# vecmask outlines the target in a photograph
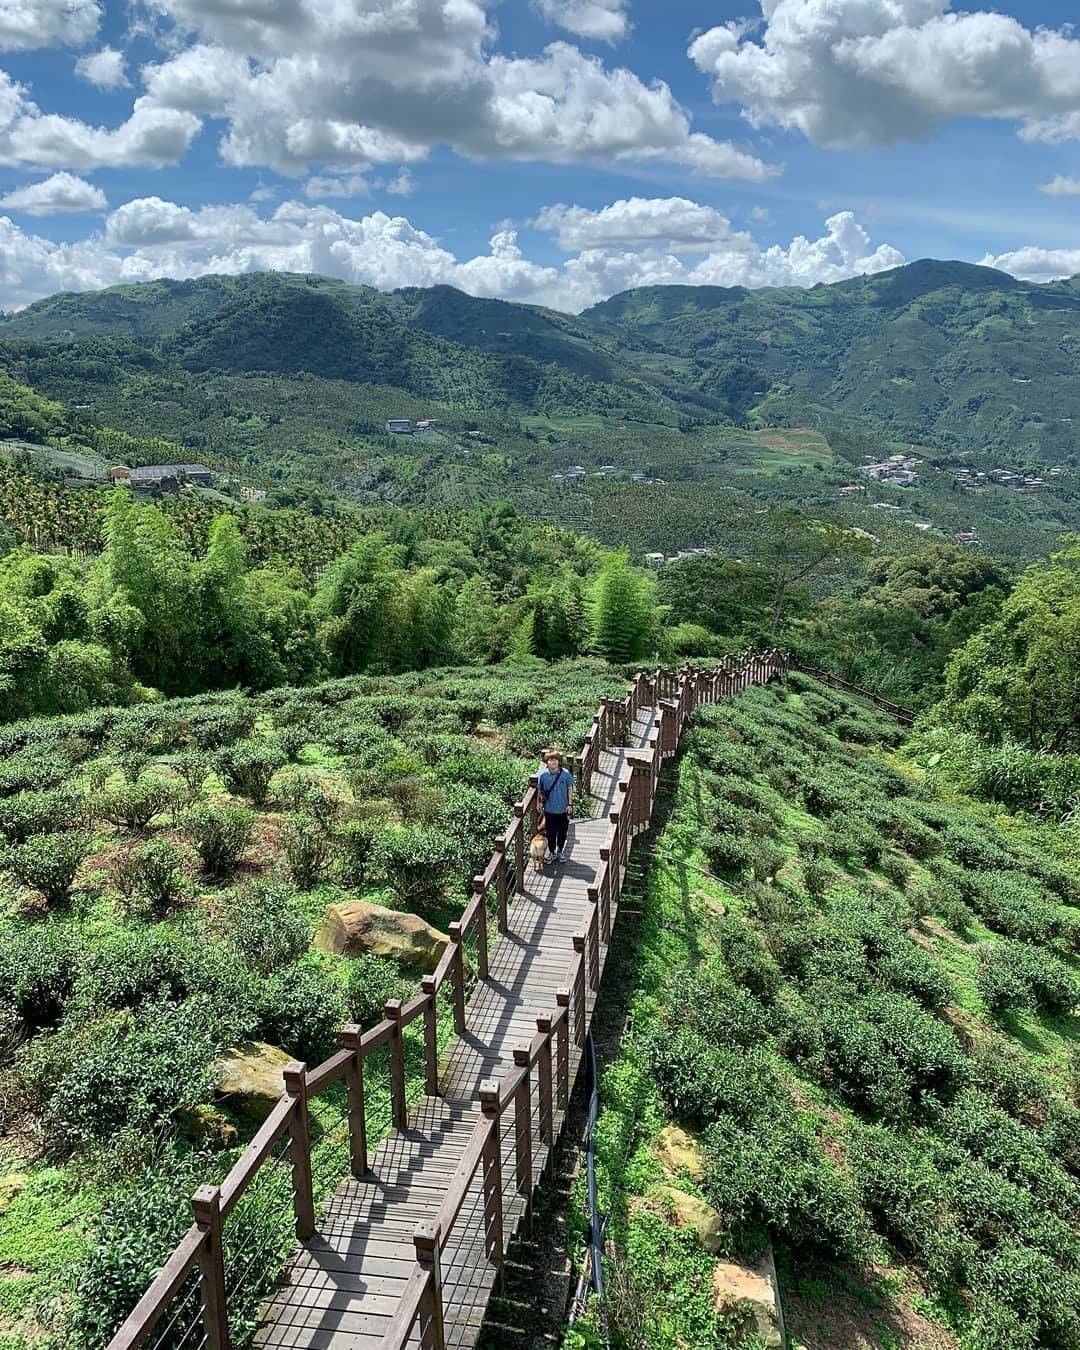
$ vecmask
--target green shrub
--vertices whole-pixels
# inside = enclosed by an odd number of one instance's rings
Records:
[[[459,869],[464,878],[469,878],[483,871],[492,855],[495,839],[505,832],[508,822],[507,808],[503,800],[494,793],[463,784],[455,784],[447,787],[442,794],[441,805],[446,832],[453,843],[459,860]]]
[[[213,706],[201,711],[192,718],[191,736],[198,748],[208,752],[232,744],[250,735],[255,723],[255,709],[239,697],[232,701]]]
[[[718,833],[709,831],[700,839],[700,846],[712,872],[720,876],[739,876],[746,872],[751,864],[751,854],[750,849],[743,839],[731,833]]]
[[[258,880],[241,887],[226,897],[220,909],[219,922],[224,937],[237,952],[247,967],[265,976],[299,958],[309,948],[310,926],[300,906],[297,892],[282,880]]]
[[[119,828],[134,832],[144,831],[149,825],[153,818],[169,807],[175,799],[175,785],[165,780],[154,778],[147,778],[131,783],[126,783],[105,791],[97,798],[96,811],[98,816]]]
[[[310,816],[291,815],[281,828],[280,841],[288,873],[292,881],[303,890],[309,890],[327,879],[334,859],[333,839]]]
[[[75,991],[74,1007],[81,1021],[93,1020],[106,1010],[135,1009],[150,1000],[172,1004],[179,1003],[192,992],[192,969],[200,958],[200,950],[167,926],[149,927],[126,926],[102,934],[83,955]]]
[[[775,960],[752,928],[737,916],[727,915],[721,918],[715,930],[723,959],[734,981],[747,989],[756,998],[766,1003],[772,1002],[780,990],[782,977]]]
[[[28,791],[0,799],[0,833],[13,843],[20,843],[35,835],[46,834],[70,828],[84,813],[84,803],[79,794],[67,788],[53,788],[39,791]]]
[[[276,776],[273,785],[274,794],[291,814],[305,814],[311,817],[323,831],[330,831],[340,816],[343,808],[341,799],[331,794],[323,782],[303,770],[291,769]]]
[[[976,978],[977,987],[986,1006],[995,1013],[1018,1008],[1033,1008],[1055,1014],[1071,1012],[1080,1002],[1080,981],[1063,961],[1044,948],[1006,939],[995,943],[984,952]]]
[[[121,1014],[93,1023],[72,1047],[71,1059],[56,1083],[43,1117],[43,1132],[51,1150],[65,1154],[94,1140],[105,1140],[124,1128],[150,1133],[175,1117],[176,1113],[209,1099],[213,1089],[210,1064],[216,1048],[207,1031],[207,1009],[199,999],[163,1008],[148,1003],[133,1014]]]
[[[247,740],[236,743],[220,751],[215,758],[215,765],[228,791],[234,795],[248,798],[257,806],[263,806],[268,799],[271,780],[276,772],[286,763],[286,756],[279,746],[270,742]]]
[[[177,846],[166,840],[153,840],[136,848],[128,850],[118,856],[112,864],[111,873],[113,884],[132,908],[145,907],[154,916],[161,917],[178,902],[184,892],[183,855]]]
[[[338,1046],[338,1033],[344,1021],[345,1001],[339,984],[327,976],[314,959],[306,958],[273,973],[266,981],[262,991],[260,1037],[313,1066],[329,1056]]]
[[[205,871],[211,876],[220,877],[232,870],[251,841],[255,823],[254,813],[246,807],[232,804],[216,804],[196,807],[184,819],[184,830],[198,853]]]
[[[1067,926],[1064,910],[1050,898],[1039,884],[1023,872],[1012,870],[996,871],[971,875],[968,888],[968,899],[989,926],[1020,941],[1037,943],[1062,935]]]
[[[388,1000],[399,996],[402,979],[392,963],[371,953],[365,953],[348,961],[346,973],[346,992],[345,997],[348,1014],[352,1021],[366,1027],[381,1020],[383,1006]]]
[[[192,802],[199,797],[211,766],[210,757],[203,751],[192,751],[176,757],[171,766],[183,782],[187,799]]]
[[[81,1350],[106,1345],[148,1287],[191,1224],[190,1196],[202,1178],[205,1161],[196,1155],[185,1162],[182,1170],[173,1162],[169,1171],[160,1165],[106,1198],[98,1222],[96,1239],[76,1269],[72,1332]]]
[[[47,905],[58,906],[68,902],[78,868],[89,852],[92,844],[92,837],[84,831],[68,830],[46,835],[35,836],[0,853],[0,864],[22,884],[41,893]]]
[[[80,965],[81,952],[72,928],[49,920],[3,933],[0,943],[0,1002],[9,1003],[30,1032],[56,1024],[63,1015],[73,994]]]
[[[343,886],[353,889],[363,888],[367,883],[375,857],[379,826],[376,821],[364,819],[347,821],[334,832],[334,840],[338,871],[338,879]]]
[[[396,826],[384,830],[378,838],[375,851],[378,863],[395,895],[404,906],[422,913],[432,911],[443,900],[449,875],[456,859],[456,852],[452,843],[442,831],[420,826]]]
[[[787,861],[787,854],[785,850],[765,842],[759,842],[750,846],[749,853],[751,875],[755,881],[771,882]]]
[[[819,857],[810,856],[803,861],[802,867],[804,884],[808,893],[814,900],[819,901],[823,900],[830,884],[835,875],[834,869],[825,861]]]
[[[677,1119],[692,1127],[703,1127],[727,1112],[741,1123],[748,1123],[771,1102],[787,1094],[778,1086],[773,1068],[765,1051],[757,1046],[745,1052],[716,1044],[687,1024],[670,1023],[651,1029],[645,1040],[644,1050],[657,1086]],[[680,1011],[672,1008],[671,1017],[677,1019]]]
[[[43,791],[63,785],[71,777],[71,761],[64,755],[55,750],[36,748],[24,750],[5,760],[0,758],[0,798],[28,791]]]

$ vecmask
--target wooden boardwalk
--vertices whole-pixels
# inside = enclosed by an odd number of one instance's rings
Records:
[[[507,929],[491,952],[487,977],[477,981],[466,1012],[466,1030],[454,1039],[440,1067],[439,1097],[424,1097],[411,1113],[407,1129],[394,1132],[373,1155],[368,1176],[345,1179],[330,1202],[314,1236],[296,1250],[281,1288],[265,1307],[255,1345],[308,1350],[374,1350],[382,1345],[416,1264],[414,1234],[417,1224],[437,1211],[458,1170],[481,1115],[479,1097],[483,1085],[515,1068],[514,1050],[527,1051],[541,1018],[555,1007],[557,993],[566,985],[573,937],[586,927],[594,904],[588,895],[602,867],[601,850],[610,836],[610,816],[627,770],[627,756],[645,747],[654,730],[656,707],[638,708],[624,746],[601,751],[592,775],[593,816],[572,823],[567,863],[536,874],[527,870],[525,891],[510,904]],[[445,1345],[473,1347],[499,1267],[485,1252],[483,1181],[478,1174],[472,1181],[454,1230],[441,1255]],[[517,1119],[512,1107],[502,1119],[503,1247],[525,1215],[532,1186],[523,1192],[517,1174]],[[540,1141],[538,1083],[530,1091],[532,1178],[539,1178],[547,1162],[548,1145]],[[575,1078],[582,1051],[571,1036],[569,1048],[571,1085]],[[587,1016],[591,1016],[595,993],[586,985]],[[599,966],[603,968],[608,946],[599,943]],[[416,1331],[408,1344],[421,1344]]]
[[[624,700],[603,699],[574,768],[589,792],[592,815],[573,824],[567,864],[535,875],[528,864],[528,843],[540,806],[531,783],[474,888],[435,971],[409,1001],[390,1000],[376,1026],[343,1028],[340,1049],[319,1065],[289,1064],[283,1072],[285,1092],[220,1185],[202,1185],[191,1200],[195,1220],[108,1345],[110,1350],[229,1350],[271,1274],[236,1239],[246,1211],[265,1204],[251,1188],[279,1167],[288,1168],[297,1246],[275,1291],[261,1306],[253,1339],[256,1347],[322,1350],[439,1350],[476,1344],[492,1287],[561,1131],[600,984],[633,838],[649,826],[661,767],[677,750],[686,720],[699,704],[716,702],[785,672],[788,658],[772,651],[723,658],[712,670],[638,672]],[[350,1168],[320,1219],[315,1210],[309,1100],[340,1082],[346,1086]],[[368,1152],[365,1076],[388,1069],[394,1131],[372,1154]],[[404,1029],[414,1023],[423,1030],[425,1096],[411,1112],[407,1106]],[[455,1035],[440,1063],[437,1051],[440,1017],[453,1016]],[[468,1003],[470,954],[477,970]]]

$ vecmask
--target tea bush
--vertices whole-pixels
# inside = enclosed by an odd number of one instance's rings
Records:
[[[278,745],[264,741],[242,740],[219,752],[215,758],[215,765],[228,791],[237,796],[246,797],[256,806],[264,806],[268,798],[271,780],[278,769],[286,763],[286,755]]]
[[[51,833],[69,828],[82,816],[84,803],[79,793],[68,788],[53,788],[41,790],[26,791],[0,799],[0,833],[13,843],[20,843],[35,835]]]
[[[254,830],[255,816],[248,808],[230,804],[217,804],[198,807],[187,814],[183,823],[186,834],[195,848],[208,875],[219,878],[231,872],[250,843]]]
[[[132,910],[146,909],[153,917],[162,917],[180,900],[185,889],[185,880],[183,872],[183,855],[178,847],[166,840],[153,840],[137,848],[117,855],[111,866],[111,880]]]
[[[1051,1013],[1065,1013],[1075,1009],[1080,1002],[1080,981],[1064,962],[1043,948],[1017,941],[1003,940],[994,944],[984,953],[977,976],[979,993],[987,1007],[996,1014],[1012,1009],[1032,1008]]]
[[[338,1034],[345,1021],[345,1000],[339,985],[328,981],[314,958],[305,957],[276,971],[265,983],[261,991],[260,1038],[278,1046],[312,1067],[338,1049]]]
[[[223,936],[248,968],[265,976],[298,959],[308,948],[310,937],[310,925],[301,908],[296,891],[284,881],[272,879],[254,881],[236,889],[224,899],[217,919]]]
[[[0,853],[0,864],[23,885],[39,892],[50,908],[68,903],[79,866],[90,850],[92,839],[87,832],[76,830],[66,830],[46,835],[37,835]]]
[[[456,851],[451,840],[441,831],[422,826],[394,826],[383,830],[376,843],[375,857],[396,897],[404,907],[428,914],[437,907],[443,899],[452,869],[456,860]]]
[[[285,821],[281,829],[280,842],[289,877],[302,890],[310,890],[328,878],[334,861],[335,852],[332,838],[311,816],[294,814]]]
[[[120,828],[133,832],[141,832],[147,829],[153,819],[171,805],[175,798],[175,784],[161,778],[144,778],[134,782],[126,783],[107,790],[98,796],[95,803],[97,817]]]
[[[363,1027],[369,1027],[382,1019],[384,1003],[400,995],[402,981],[392,963],[371,953],[365,953],[349,960],[346,976],[345,1000],[349,1018]]]

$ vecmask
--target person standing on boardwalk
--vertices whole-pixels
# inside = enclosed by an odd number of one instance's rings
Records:
[[[557,864],[562,862],[573,805],[574,780],[569,770],[563,766],[561,756],[555,752],[550,752],[546,761],[546,768],[538,777],[538,788],[545,816],[547,837],[551,860]]]

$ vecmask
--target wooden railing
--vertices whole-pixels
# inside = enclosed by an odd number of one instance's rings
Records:
[[[479,1096],[482,1115],[437,1212],[417,1226],[414,1238],[416,1263],[383,1343],[385,1350],[400,1350],[418,1326],[421,1350],[443,1350],[441,1258],[476,1177],[482,1178],[485,1249],[491,1261],[501,1265],[509,1236],[507,1202],[519,1194],[526,1207],[533,1189],[534,1142],[552,1150],[571,1091],[571,1044],[580,1051],[586,1039],[588,994],[599,989],[603,947],[610,941],[633,837],[649,827],[662,762],[676,752],[686,720],[700,703],[710,703],[785,672],[788,659],[776,650],[727,658],[709,670],[639,672],[623,700],[604,699],[575,764],[586,792],[605,749],[624,745],[641,707],[658,709],[644,746],[627,757],[627,773],[620,781],[599,868],[589,892],[589,918],[570,944],[565,982],[548,1014],[538,1017],[531,1043],[515,1052],[515,1068],[501,1083],[486,1081]],[[408,1123],[403,1032],[413,1022],[422,1021],[427,1094],[438,1095],[438,1022],[440,1003],[449,1001],[456,1033],[466,1030],[467,943],[473,946],[479,978],[487,977],[490,917],[501,934],[508,931],[508,897],[524,891],[526,845],[540,814],[534,778],[482,874],[473,877],[472,895],[459,921],[449,926],[450,941],[435,970],[410,1000],[386,1002],[383,1019],[367,1031],[354,1024],[342,1028],[339,1051],[313,1069],[295,1061],[284,1069],[284,1093],[220,1186],[201,1186],[192,1199],[193,1224],[112,1340],[107,1350],[164,1349],[176,1341],[163,1317],[186,1288],[194,1299],[206,1350],[230,1350],[230,1335],[223,1233],[226,1221],[259,1172],[286,1141],[296,1238],[306,1240],[315,1230],[309,1101],[336,1083],[345,1082],[351,1173],[359,1178],[368,1172],[365,1065],[372,1054],[385,1046],[393,1127],[404,1130]],[[514,1130],[514,1176],[504,1184],[502,1146],[508,1123]]]
[[[805,673],[817,681],[851,694],[870,702],[903,724],[910,726],[915,722],[915,713],[910,709],[887,700],[876,693],[854,684],[830,672],[796,660],[790,660],[789,668]]]

